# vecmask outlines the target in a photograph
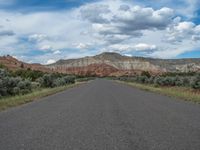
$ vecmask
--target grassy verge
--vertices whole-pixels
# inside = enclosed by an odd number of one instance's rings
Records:
[[[130,82],[126,82],[118,81],[118,82],[126,84],[131,86],[134,87],[144,90],[152,92],[157,92],[155,93],[163,94],[167,96],[178,98],[188,101],[190,101],[200,104],[200,92],[198,91],[196,91],[190,88],[182,87],[156,87],[153,85],[146,84],[142,84]]]
[[[0,111],[4,110],[8,108],[24,104],[30,102],[31,102],[40,98],[47,96],[52,95],[59,92],[66,90],[66,89],[74,87],[79,85],[83,83],[84,82],[80,82],[78,83],[69,85],[60,87],[52,88],[44,88],[36,90],[30,93],[25,95],[21,95],[0,99]]]

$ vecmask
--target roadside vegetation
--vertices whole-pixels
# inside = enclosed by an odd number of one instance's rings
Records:
[[[61,74],[46,74],[38,71],[26,70],[19,70],[14,72],[10,72],[5,69],[0,69],[0,98],[5,97],[19,95],[23,95],[31,92],[36,89],[45,88],[51,88],[68,85],[70,84],[74,84],[75,82],[76,77],[74,76],[65,75]]]
[[[0,99],[0,111],[3,110],[7,109],[8,108],[16,106],[37,100],[40,98],[55,94],[59,92],[61,92],[69,88],[74,87],[82,83],[76,83],[74,84],[63,86],[52,88],[44,88],[36,89],[31,92],[27,94],[22,95],[22,94],[17,95],[13,96],[5,97]]]
[[[72,75],[68,75],[59,73],[45,73],[38,71],[34,71],[30,69],[26,70],[8,71],[2,64],[0,67],[0,110],[5,109],[8,107],[14,106],[32,101],[35,99],[39,98],[59,92],[78,84],[81,82],[87,81],[92,79],[88,77],[87,78],[77,77]]]
[[[200,103],[200,74],[191,72],[187,73],[169,73],[157,76],[151,74],[147,72],[142,72],[142,74],[137,76],[127,77],[115,77],[111,78],[119,81],[122,81],[132,86],[142,89],[155,92],[161,93],[166,95],[175,97],[194,102]]]

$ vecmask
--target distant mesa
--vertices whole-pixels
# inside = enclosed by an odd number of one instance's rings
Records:
[[[95,56],[76,59],[60,60],[53,64],[48,65],[47,67],[50,68],[55,71],[79,75],[87,75],[108,76],[119,76],[140,74],[141,72],[146,71],[150,72],[152,74],[161,74],[167,72],[195,72],[200,71],[200,59],[158,59],[139,57],[130,57],[121,55],[117,53],[106,52]]]
[[[132,75],[139,74],[144,71],[148,71],[152,74],[160,74],[168,72],[200,72],[200,59],[196,58],[186,59],[158,59],[139,57],[133,57],[125,56],[115,53],[106,52],[95,56],[85,57],[76,59],[60,60],[55,63],[48,65],[34,64],[30,64],[22,62],[10,56],[6,56],[0,57],[0,64],[4,65],[8,68],[12,70],[23,69],[28,69],[37,70],[45,72],[55,72],[87,76],[128,76]]]

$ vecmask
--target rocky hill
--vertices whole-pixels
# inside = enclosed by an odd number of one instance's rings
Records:
[[[59,72],[80,75],[88,75],[109,76],[131,75],[140,73],[143,71],[147,71],[153,74],[161,74],[165,72],[190,72],[188,71],[195,72],[200,71],[200,60],[199,58],[195,59],[155,59],[151,58],[135,57],[130,57],[121,55],[117,53],[114,53],[107,52],[91,57],[86,57],[78,59],[76,59],[60,60],[53,64],[46,66],[55,72]]]
[[[30,64],[20,61],[13,57],[9,55],[5,56],[0,57],[0,64],[4,65],[4,66],[10,70],[14,70],[25,69],[23,70],[27,69],[36,70],[44,72],[54,72],[51,69],[43,65],[39,64]]]
[[[147,71],[153,74],[161,74],[167,72],[200,72],[200,58],[192,59],[158,59],[139,57],[130,57],[121,55],[117,53],[110,53],[106,52],[95,56],[76,59],[60,60],[53,64],[49,65],[34,64],[30,64],[20,61],[13,57],[8,55],[6,56],[0,57],[0,64],[2,64],[11,70],[26,69],[30,68],[32,70],[38,70],[44,72],[55,72],[71,74],[79,75],[84,76],[117,76],[130,75],[139,74],[143,71]]]

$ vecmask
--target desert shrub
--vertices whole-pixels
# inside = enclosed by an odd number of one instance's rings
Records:
[[[163,78],[159,76],[156,76],[154,80],[154,84],[157,85],[163,85]]]
[[[0,79],[0,90],[3,86],[3,81],[4,80]]]
[[[18,87],[14,87],[13,90],[13,95],[17,95],[20,94],[20,88]]]
[[[174,77],[178,76],[182,77],[195,76],[196,74],[196,72],[192,72],[188,71],[190,72],[170,72],[163,74],[163,76],[167,76]]]
[[[53,78],[60,78],[66,76],[64,74],[60,73],[53,73],[51,74]]]
[[[145,76],[149,78],[151,77],[151,74],[147,71],[143,71],[141,74],[141,76]]]
[[[63,86],[67,84],[71,84],[75,83],[75,76],[66,76],[62,77],[62,74],[60,78],[59,74],[45,74],[42,78],[38,78],[36,81],[40,83],[42,87],[51,87],[51,88],[59,86]]]
[[[200,74],[195,73],[191,72],[187,73],[170,73],[162,75],[156,76],[151,76],[149,77],[146,72],[142,72],[143,76],[138,76],[126,77],[128,76],[120,77],[116,77],[112,79],[118,80],[130,82],[136,82],[144,84],[148,83],[149,84],[155,84],[153,85],[157,87],[162,86],[174,86],[187,87],[191,87],[195,89],[200,89]]]
[[[174,80],[175,80],[175,85],[178,86],[183,86],[184,84],[182,78],[180,76],[176,76]]]
[[[31,81],[30,81],[26,79],[25,81],[24,79],[24,83],[27,90],[31,90],[32,89],[31,86]]]
[[[17,85],[18,88],[20,88],[20,90],[25,90],[23,89],[31,90],[31,82],[28,80],[23,80],[25,81],[20,81]]]
[[[119,80],[124,81],[129,81],[129,78],[127,77],[119,77]]]
[[[63,78],[66,84],[71,84],[75,83],[75,81],[76,77],[74,76],[67,76],[63,77]]]
[[[5,95],[15,95],[15,93],[13,89],[16,87],[17,87],[18,83],[21,82],[21,78],[17,77],[18,78],[12,77],[7,77],[3,79],[4,83],[3,84],[6,90],[7,94]]]
[[[22,78],[20,77],[14,77],[10,76],[10,74],[5,70],[0,70],[0,93],[1,97],[3,96],[7,96],[20,94],[25,90],[30,92],[31,90],[31,82],[28,80],[22,80]]]
[[[17,77],[19,78],[9,77],[4,77],[1,82],[0,88],[0,92],[2,96],[16,95],[14,94],[18,93],[18,91],[16,87],[17,87],[17,85],[21,80],[21,78]]]
[[[20,94],[24,95],[30,93],[31,91],[27,89],[22,89],[24,90],[20,90]]]
[[[8,72],[7,70],[3,69],[0,68],[0,97],[6,96],[10,96],[20,94],[26,94],[32,91],[32,89],[36,89],[42,87],[46,87],[50,88],[59,86],[63,86],[63,85],[75,83],[76,76],[65,76],[62,74],[57,73],[55,74],[45,74],[39,71],[32,71],[31,69],[25,70],[20,70],[13,72]],[[35,82],[30,82],[33,81]]]
[[[184,77],[182,78],[183,86],[185,86],[189,87],[192,79],[194,77]]]
[[[126,82],[137,82],[137,77],[127,77],[123,76],[125,77],[115,77],[115,80],[125,81]]]
[[[41,78],[40,79],[40,84],[44,87],[53,87],[54,82],[53,84],[54,80],[52,74],[46,74]]]
[[[43,77],[39,77],[38,80],[37,78],[35,82],[39,84],[40,84],[41,88],[43,85]]]
[[[41,87],[41,86],[40,82],[31,82],[31,89],[37,89]]]
[[[137,82],[142,83],[148,83],[148,77],[146,76],[139,76],[136,78]]]
[[[64,78],[56,78],[58,79],[54,79],[53,83],[53,87],[63,86],[67,83],[66,82]]]
[[[137,82],[137,77],[129,77],[128,81],[131,82]]]
[[[5,86],[4,87],[4,82],[1,78],[0,80],[0,93],[1,97],[6,95],[7,94],[7,90]]]
[[[168,76],[166,77],[165,77],[161,80],[163,80],[163,85],[166,86],[174,86],[175,85],[175,81],[174,77],[170,77]]]
[[[24,82],[22,81],[20,81],[17,85],[18,88],[21,89],[25,89],[26,86]]]
[[[191,84],[192,88],[196,89],[200,89],[200,74],[196,75],[196,76],[193,80]]]
[[[23,78],[24,79],[28,79],[32,81],[34,81],[39,78],[43,76],[44,74],[44,73],[40,71],[36,71],[29,69],[25,70],[19,70],[12,72],[12,76],[16,77],[19,76]]]
[[[177,77],[171,76],[163,76],[161,77],[159,76],[154,79],[154,84],[161,86],[190,86],[190,83],[191,77],[188,77],[184,76],[186,77],[176,76]]]
[[[5,69],[1,69],[0,67],[0,79],[1,79],[9,75],[9,74]]]
[[[152,77],[148,78],[148,83],[150,84],[154,84],[155,77],[154,76],[150,76]]]

